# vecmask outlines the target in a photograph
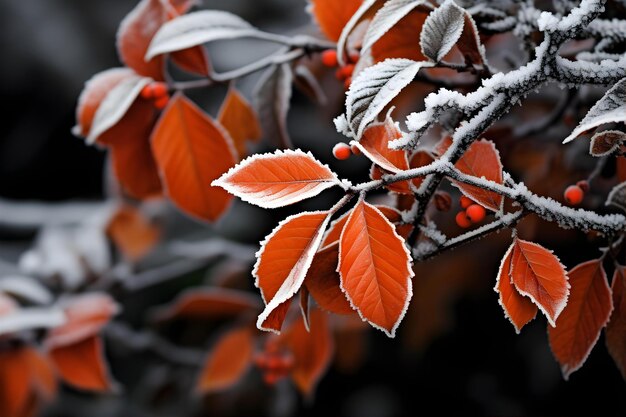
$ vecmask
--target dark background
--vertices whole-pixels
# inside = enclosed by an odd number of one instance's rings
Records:
[[[482,270],[471,277],[475,285],[453,297],[449,305],[449,326],[425,346],[415,349],[409,342],[415,321],[404,320],[398,340],[388,340],[381,332],[371,331],[368,338],[369,356],[361,369],[354,373],[343,373],[332,369],[322,381],[313,404],[301,401],[297,415],[374,417],[417,415],[526,415],[541,416],[592,415],[626,415],[626,386],[607,353],[602,337],[583,368],[572,375],[569,382],[563,381],[558,367],[549,350],[544,320],[539,317],[518,336],[504,317],[492,288],[500,256],[506,246],[504,236],[499,236],[483,245],[479,244],[444,255],[444,262],[461,262],[469,256],[480,259]],[[134,7],[136,1],[72,0],[1,0],[0,5],[0,96],[2,100],[0,131],[0,197],[4,199],[53,201],[102,198],[104,153],[71,136],[76,101],[84,82],[96,72],[119,65],[114,45],[117,26],[126,13]],[[203,7],[231,10],[263,29],[280,31],[297,29],[308,22],[304,1],[282,0],[204,1]],[[290,127],[294,142],[301,147],[321,151],[320,159],[331,163],[330,145],[340,139],[332,127],[331,117],[340,112],[340,100],[335,108],[311,116],[312,107],[296,94]],[[48,413],[55,416],[133,416],[127,394],[101,402],[74,392],[62,397]],[[567,266],[573,266],[588,249],[574,241],[551,245]],[[252,242],[268,233],[274,223],[267,221],[245,239]],[[366,166],[363,162],[337,169],[353,173]],[[306,117],[315,122],[314,128],[297,122]],[[175,412],[153,410],[156,415],[182,415]],[[289,211],[281,211],[274,217],[283,218]],[[263,395],[273,395],[271,390],[263,389]]]

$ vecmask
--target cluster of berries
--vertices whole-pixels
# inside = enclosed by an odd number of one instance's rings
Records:
[[[282,349],[275,343],[267,342],[264,350],[256,353],[254,359],[254,363],[262,373],[264,382],[269,385],[273,385],[281,379],[287,377],[293,368],[294,362],[293,355],[289,352]]]
[[[486,211],[484,207],[465,196],[461,196],[460,201],[460,205],[463,210],[458,212],[455,218],[457,225],[462,228],[469,228],[472,224],[476,224],[482,222],[486,215]]]
[[[339,67],[336,50],[332,49],[324,51],[321,55],[321,60],[323,65],[330,68],[334,68],[338,67],[335,73],[336,78],[340,81],[343,81],[346,90],[349,88],[352,81],[352,76],[355,66],[359,59],[359,54],[353,53],[349,55],[349,63]]]
[[[169,101],[170,97],[168,92],[168,88],[166,84],[162,82],[152,82],[143,88],[140,94],[142,98],[146,99],[153,100],[154,105],[157,109],[161,110],[166,107]]]
[[[579,205],[583,201],[585,193],[589,190],[589,184],[587,180],[582,180],[573,185],[568,186],[564,192],[564,198],[567,203],[573,206]]]

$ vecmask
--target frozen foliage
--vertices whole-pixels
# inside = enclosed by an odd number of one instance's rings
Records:
[[[436,62],[440,61],[453,47],[459,39],[463,31],[465,12],[451,0],[447,0],[444,4],[431,13],[426,20],[423,27],[420,38],[420,44],[424,55]]]
[[[239,17],[228,12],[212,10],[206,10],[192,13],[179,17],[163,25],[154,37],[146,54],[146,61],[160,54],[172,52],[199,45],[220,39],[229,39],[247,36],[263,36],[261,32]]]

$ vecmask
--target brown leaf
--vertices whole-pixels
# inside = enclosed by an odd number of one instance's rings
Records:
[[[621,373],[623,378],[626,379],[626,272],[623,266],[617,266],[614,273],[611,287],[612,291],[613,311],[605,331],[605,337],[607,348],[615,363]]]

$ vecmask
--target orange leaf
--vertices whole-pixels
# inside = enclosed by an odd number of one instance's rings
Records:
[[[169,197],[181,210],[190,215],[203,220],[215,221],[225,212],[232,197],[223,190],[211,186],[211,182],[217,178],[235,164],[235,153],[230,136],[221,126],[217,124],[192,102],[180,94],[176,94],[165,110],[155,128],[152,137],[152,148]]]
[[[398,139],[402,137],[402,133],[398,128],[391,118],[388,117],[385,122],[373,124],[364,130],[362,137],[358,142],[353,142],[371,161],[380,167],[388,171],[397,172],[409,169],[409,166],[406,151],[390,149],[388,145],[390,141]]]
[[[305,395],[312,395],[317,384],[330,364],[334,348],[331,330],[328,323],[328,319],[326,314],[318,309],[312,309],[310,313],[310,333],[306,328],[303,319],[299,316],[290,327],[286,333],[286,342],[294,356],[294,367],[292,371],[291,376],[298,389]]]
[[[499,184],[503,183],[502,165],[499,154],[493,142],[483,139],[473,143],[455,165],[463,173],[479,178],[483,177]],[[504,198],[499,194],[474,186],[464,184],[459,182],[452,181],[465,195],[489,209],[494,211],[498,211]]]
[[[192,1],[177,2],[172,3],[168,0],[142,0],[121,22],[117,35],[117,47],[120,58],[126,65],[134,70],[139,74],[161,81],[164,79],[165,62],[163,56],[157,56],[146,62],[144,58],[151,41],[153,37],[162,24],[176,17],[179,13],[183,13],[192,5]],[[203,49],[193,51],[192,48],[172,54],[172,58],[180,64],[184,69],[203,74],[208,74],[208,66]]]
[[[617,266],[613,277],[612,286],[612,296],[614,309],[605,331],[605,336],[607,348],[623,377],[626,379],[626,273],[623,266]]]
[[[340,286],[340,277],[337,271],[339,252],[339,244],[335,242],[316,253],[313,259],[311,266],[308,271],[304,283],[310,294],[321,308],[327,311],[337,314],[349,314],[354,312]]]
[[[410,181],[406,180],[404,181],[399,181],[395,182],[385,185],[385,186],[389,191],[403,195],[413,195],[413,191],[410,184]],[[389,173],[373,163],[370,173],[370,178],[373,180],[378,180],[382,179],[382,176]]]
[[[149,138],[154,126],[156,114],[152,103],[141,98],[136,100],[121,120],[98,137],[98,143],[108,146],[110,150],[114,174],[125,192],[132,197],[139,199],[143,199],[160,195],[161,191],[161,182],[150,145]]]
[[[0,354],[0,414],[4,417],[22,417],[28,405],[29,397],[31,393],[31,383],[30,376],[26,369],[28,365],[26,357],[26,347],[5,349]]]
[[[330,224],[329,229],[323,240],[322,247],[326,247],[335,242],[339,241],[343,229],[351,212],[346,212]],[[407,226],[412,227],[412,225],[405,224],[400,211],[394,208],[382,205],[376,205],[375,207],[392,223],[396,226],[396,231],[402,236],[401,230],[405,232],[408,228]]]
[[[378,209],[360,200],[351,212],[341,235],[339,253],[339,270],[341,277],[341,286],[352,306],[356,308],[362,318],[391,337],[395,337],[395,331],[406,312],[412,293],[411,279],[414,275],[410,265],[411,258],[402,238],[397,234],[393,226]]]
[[[180,296],[171,305],[158,309],[154,316],[156,320],[170,320],[179,318],[216,319],[228,317],[233,317],[250,312],[258,312],[262,306],[257,297],[243,291],[233,290],[222,288],[208,288],[204,289],[192,289],[187,291]]]
[[[550,251],[535,243],[515,238],[511,260],[511,267],[510,271],[512,282],[519,293],[530,298],[546,316],[549,322],[553,326],[567,303],[569,292],[569,284],[565,269],[556,256]]]
[[[154,225],[146,218],[142,214],[137,208],[129,205],[123,205],[117,209],[115,213],[111,218],[107,226],[106,233],[125,256],[131,260],[135,261],[142,258],[155,246],[159,239],[160,235],[160,229]]]
[[[246,140],[258,141],[261,137],[262,133],[258,118],[252,107],[246,99],[234,88],[230,88],[219,112],[218,119],[230,134],[239,155],[239,159],[245,158],[248,154],[246,147]]]
[[[69,301],[64,310],[66,317],[66,323],[50,331],[46,338],[45,343],[48,348],[52,349],[59,347],[71,345],[91,337],[97,335],[101,330],[119,310],[117,305],[108,295],[101,293],[92,293],[75,297]]]
[[[114,389],[114,384],[111,380],[106,362],[104,356],[102,342],[99,336],[93,336],[75,343],[54,348],[48,353],[60,377],[67,383],[81,390],[105,392]]]
[[[98,73],[85,83],[85,86],[79,97],[76,112],[76,118],[77,124],[72,131],[76,134],[87,138],[96,112],[102,101],[112,89],[122,81],[134,76],[134,72],[127,68],[113,68]]]
[[[216,180],[212,184],[221,187],[245,201],[266,208],[275,208],[291,204],[314,196],[326,189],[340,183],[337,177],[329,168],[318,161],[309,153],[298,150],[279,150],[271,154],[255,155],[246,159]]]
[[[425,151],[418,151],[410,158],[409,169],[417,168],[428,165],[434,161],[432,155]],[[417,190],[420,187],[424,179],[425,178],[419,177],[412,180],[414,186]]]
[[[599,338],[602,328],[607,324],[613,307],[610,289],[608,285],[606,274],[602,266],[602,260],[595,260],[579,264],[569,272],[571,291],[567,305],[556,321],[556,327],[548,329],[549,340],[552,351],[560,366],[565,379],[582,366]]]
[[[259,315],[257,326],[263,330],[279,331],[284,320],[291,298],[301,287],[314,256],[321,243],[324,231],[327,226],[332,213],[327,211],[306,212],[291,216],[281,222],[266,238],[262,243],[253,272],[256,279],[255,284],[261,291],[262,296],[266,304],[266,309]]]
[[[32,382],[39,393],[47,399],[51,399],[56,395],[57,389],[57,381],[52,364],[49,359],[33,348],[24,348],[24,355]]]
[[[228,331],[217,341],[203,366],[197,385],[197,390],[203,394],[227,389],[234,385],[244,374],[248,369],[251,363],[253,351],[254,340],[252,330],[248,327],[240,327]]]
[[[464,12],[464,24],[462,33],[456,44],[456,46],[462,55],[471,63],[477,65],[485,65],[484,57],[480,40],[476,24],[471,16],[468,12]]]
[[[427,58],[423,55],[419,46],[419,41],[422,27],[428,15],[426,10],[416,9],[404,17],[373,45],[371,51],[375,62],[381,62],[388,58],[404,58],[416,61],[427,61]]]
[[[344,0],[340,1],[334,0],[311,0],[309,10],[322,31],[327,38],[333,41],[337,41],[341,35],[342,30],[359,7],[363,0]]]
[[[494,290],[499,294],[499,302],[504,310],[506,317],[510,320],[518,334],[526,324],[535,318],[538,308],[529,298],[518,293],[511,280],[511,260],[515,242],[509,248],[503,258],[500,266]]]

